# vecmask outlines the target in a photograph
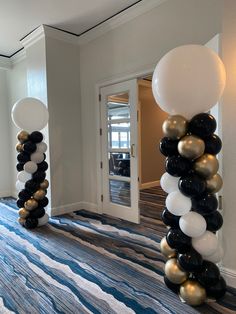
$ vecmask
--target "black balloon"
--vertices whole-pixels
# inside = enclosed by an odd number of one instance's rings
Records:
[[[30,211],[29,218],[38,218],[36,219],[42,218],[45,214],[45,209],[41,207],[37,207],[39,208],[34,209],[36,210]]]
[[[204,139],[205,145],[205,153],[208,153],[213,155],[217,155],[220,151],[222,147],[222,142],[220,138],[215,134],[209,136]]]
[[[48,163],[45,161],[42,162],[38,164],[37,163],[38,169],[38,171],[43,171],[43,172],[47,170],[48,168]]]
[[[47,197],[44,197],[42,200],[38,201],[38,206],[41,207],[46,207],[47,206],[49,202]]]
[[[165,275],[164,277],[164,281],[167,287],[175,293],[177,294],[179,293],[180,285],[172,283]]]
[[[195,272],[200,270],[202,266],[203,260],[201,255],[193,249],[191,249],[191,250],[183,254],[178,254],[178,262],[182,269],[183,269],[188,272]]]
[[[31,193],[25,189],[24,189],[22,190],[18,193],[18,195],[19,199],[23,200],[25,202],[31,198],[32,194],[33,193]]]
[[[182,193],[186,196],[191,197],[199,196],[202,195],[206,188],[206,183],[203,179],[196,175],[188,175],[190,176],[182,177],[180,178],[179,183],[179,188]]]
[[[179,229],[173,229],[171,228],[168,232],[166,236],[166,239],[168,244],[171,248],[175,249],[180,253],[184,253],[190,250],[191,246],[191,238],[186,235]]]
[[[218,208],[218,201],[215,195],[213,194],[205,194],[203,195],[198,197],[192,198],[192,206],[193,210],[203,215],[211,214],[213,212]]]
[[[165,156],[169,157],[174,155],[178,155],[178,150],[177,148],[179,140],[174,140],[170,138],[166,137],[165,137],[161,139],[159,147],[161,153]]]
[[[211,115],[207,113],[200,113],[192,118],[189,123],[189,132],[202,138],[208,137],[209,136],[215,132],[217,124],[215,118]]]
[[[17,199],[17,202],[16,203],[18,208],[23,208],[24,206],[25,201],[21,199]]]
[[[31,193],[33,193],[37,191],[39,187],[39,184],[33,180],[28,180],[25,184],[25,189]]]
[[[24,142],[23,149],[24,151],[30,154],[36,151],[37,147],[36,144],[30,141],[29,141],[25,143]]]
[[[206,219],[207,226],[207,230],[214,232],[218,231],[222,226],[223,224],[223,218],[221,214],[217,211],[214,211],[214,212],[208,215],[204,215],[205,221]]]
[[[166,226],[167,225],[170,226],[170,227],[178,229],[179,228],[179,224],[180,216],[173,215],[173,214],[169,212],[167,208],[164,208],[164,209],[161,216],[162,220]]]
[[[170,175],[174,176],[179,177],[187,175],[190,171],[192,167],[192,165],[191,161],[187,159],[180,156],[174,156],[166,158],[166,162],[165,166],[166,170]]]
[[[225,295],[226,291],[226,283],[223,277],[221,275],[217,283],[211,286],[206,288],[206,290],[208,297],[214,298],[217,299],[221,298]]]
[[[38,223],[38,219],[34,218],[26,218],[26,220],[24,224],[24,227],[27,229],[33,229],[37,227]]]
[[[23,166],[24,168],[24,163],[18,163],[16,166],[17,171],[19,172],[23,170],[24,169]]]
[[[29,138],[32,142],[37,143],[41,142],[43,140],[43,136],[41,132],[37,131],[32,132],[29,136]]]
[[[38,171],[34,173],[32,177],[32,179],[39,183],[41,183],[45,180],[46,176],[46,173],[42,171]]]
[[[205,287],[209,287],[216,284],[219,280],[220,276],[220,272],[218,267],[213,263],[209,261],[203,261],[202,267],[200,272],[194,274],[199,282]]]
[[[17,157],[18,162],[22,163],[26,163],[26,162],[30,161],[30,156],[29,154],[25,152],[22,152],[18,154]]]

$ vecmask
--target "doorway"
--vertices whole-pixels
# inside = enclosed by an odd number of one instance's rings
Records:
[[[101,123],[101,159],[102,195],[102,208],[101,213],[105,213],[115,217],[121,218],[132,222],[139,223],[140,219],[156,218],[160,220],[160,215],[164,205],[165,195],[161,189],[159,184],[161,176],[164,171],[164,158],[160,153],[158,148],[159,142],[162,137],[162,124],[167,115],[156,104],[152,94],[151,81],[151,75],[144,78],[131,80],[120,83],[107,86],[100,89],[101,99],[100,105]]]

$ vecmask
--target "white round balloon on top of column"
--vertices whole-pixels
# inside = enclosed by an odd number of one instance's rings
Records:
[[[169,194],[166,199],[166,207],[162,214],[163,222],[170,227],[165,238],[167,244],[168,252],[176,252],[176,262],[187,275],[180,287],[176,285],[179,274],[178,268],[171,264],[172,274],[165,267],[165,283],[172,290],[180,294],[181,298],[189,305],[199,305],[205,301],[207,296],[218,298],[222,297],[226,290],[226,285],[220,274],[219,270],[214,263],[219,261],[222,255],[222,251],[218,244],[217,238],[214,233],[221,228],[223,221],[221,214],[216,211],[218,203],[215,194],[222,186],[221,177],[217,174],[218,166],[216,155],[220,152],[222,144],[220,139],[215,133],[217,124],[213,116],[206,112],[218,102],[224,89],[226,76],[224,66],[217,54],[205,46],[195,45],[185,45],[174,49],[167,53],[158,63],[153,75],[152,88],[155,99],[160,108],[171,115],[164,122],[162,127],[164,135],[160,142],[160,152],[166,157],[165,166],[166,173],[164,173],[160,181],[162,189]],[[210,286],[217,285],[217,292]],[[164,255],[168,258],[171,256],[164,251]]]
[[[48,165],[45,160],[46,156],[47,144],[43,142],[43,135],[40,131],[47,125],[49,116],[46,106],[39,100],[31,97],[27,97],[16,102],[12,110],[12,120],[17,127],[24,129],[19,132],[17,136],[19,143],[17,143],[16,148],[18,153],[17,160],[18,160],[17,169],[19,172],[16,187],[19,191],[17,202],[16,202],[19,209],[19,223],[27,229],[32,229],[38,226],[41,226],[47,223],[49,218],[45,210],[49,201],[45,194],[47,194],[48,182],[45,178]]]
[[[170,51],[160,60],[155,69],[152,82],[152,88],[155,100],[162,110],[172,115],[178,114],[182,115],[188,119],[200,112],[206,112],[217,103],[223,92],[225,85],[225,80],[226,76],[224,66],[221,60],[215,52],[205,46],[197,45],[185,45],[176,48]]]

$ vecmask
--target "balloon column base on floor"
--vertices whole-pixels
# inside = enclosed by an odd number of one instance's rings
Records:
[[[163,123],[164,136],[160,143],[160,151],[166,157],[165,172],[160,181],[162,189],[167,193],[166,204],[162,214],[162,220],[168,227],[168,231],[160,244],[161,251],[167,259],[164,269],[165,275],[164,279],[165,283],[173,292],[178,293],[182,301],[193,306],[201,305],[209,298],[217,299],[222,297],[226,290],[226,284],[220,273],[219,268],[214,264],[220,262],[223,256],[223,251],[215,233],[222,227],[223,221],[222,215],[217,211],[218,205],[216,194],[221,188],[223,183],[221,176],[217,173],[219,165],[216,155],[220,152],[222,144],[220,138],[214,133],[217,125],[213,116],[206,112],[217,103],[223,92],[225,81],[225,73],[223,64],[217,55],[205,46],[191,45],[176,48],[165,55],[158,64],[153,75],[153,94],[160,107],[170,115]]]
[[[17,202],[19,217],[18,222],[27,229],[33,229],[37,227],[45,225],[48,221],[49,217],[44,208],[48,205],[47,190],[49,183],[46,177],[46,170],[49,168],[47,162],[45,161],[46,157],[45,153],[47,149],[47,145],[43,140],[43,135],[39,130],[45,127],[48,121],[48,112],[46,107],[39,100],[32,98],[26,98],[19,101],[13,106],[12,113],[12,117],[13,121],[17,127],[27,129],[27,131],[21,130],[17,135],[18,142],[16,146],[16,149],[18,153],[17,160],[18,162],[16,166],[18,173],[17,177],[16,188],[19,192]]]

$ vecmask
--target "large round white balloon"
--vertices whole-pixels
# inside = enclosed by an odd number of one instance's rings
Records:
[[[13,107],[12,110],[12,119],[14,123],[17,127],[25,130],[29,132],[42,129],[47,125],[49,116],[48,111],[45,105],[39,100],[35,98],[29,97],[27,97],[16,102]]]
[[[37,149],[36,152],[45,153],[47,150],[47,144],[45,142],[41,142],[37,144],[35,145],[37,145]]]
[[[203,256],[202,255],[203,259],[210,261],[214,263],[218,263],[222,260],[224,253],[223,249],[219,244],[216,250],[212,255],[207,256]]]
[[[31,179],[32,179],[32,174],[29,173],[25,171],[20,171],[17,176],[17,179],[22,182],[24,183]]]
[[[30,159],[31,157],[31,161],[35,162],[37,164],[42,163],[40,162],[44,161],[44,157],[43,153],[36,152],[32,154],[31,153]]]
[[[38,226],[42,226],[48,223],[49,219],[49,217],[47,213],[44,213],[46,214],[42,217],[38,219]]]
[[[166,206],[169,211],[173,214],[177,216],[181,216],[187,213],[191,210],[191,204],[192,206],[191,199],[185,196],[180,192],[178,191],[176,191],[169,194],[166,199]]]
[[[170,174],[166,172],[166,173],[163,174],[160,181],[160,184],[162,188],[166,193],[170,193],[176,191],[178,191],[178,183],[180,178],[178,177],[171,176]]]
[[[36,163],[32,161],[29,161],[25,163],[24,166],[24,171],[31,174],[35,173],[37,171],[38,167]]]
[[[199,237],[193,238],[192,241],[192,245],[195,250],[199,253],[204,256],[209,256],[215,253],[217,249],[218,245],[218,240],[215,234],[209,231],[206,231],[204,234]]]
[[[206,230],[206,221],[203,216],[195,212],[191,211],[181,217],[179,221],[179,225],[182,232],[186,234],[187,236],[192,237],[198,237],[202,235]]]
[[[215,52],[205,46],[197,45],[185,45],[176,48],[168,52],[158,63],[153,74],[152,87],[154,97],[158,105],[166,112],[172,115],[177,114],[190,118],[200,112],[206,112],[218,102],[223,92],[225,85],[226,75],[224,66],[221,60]]]

